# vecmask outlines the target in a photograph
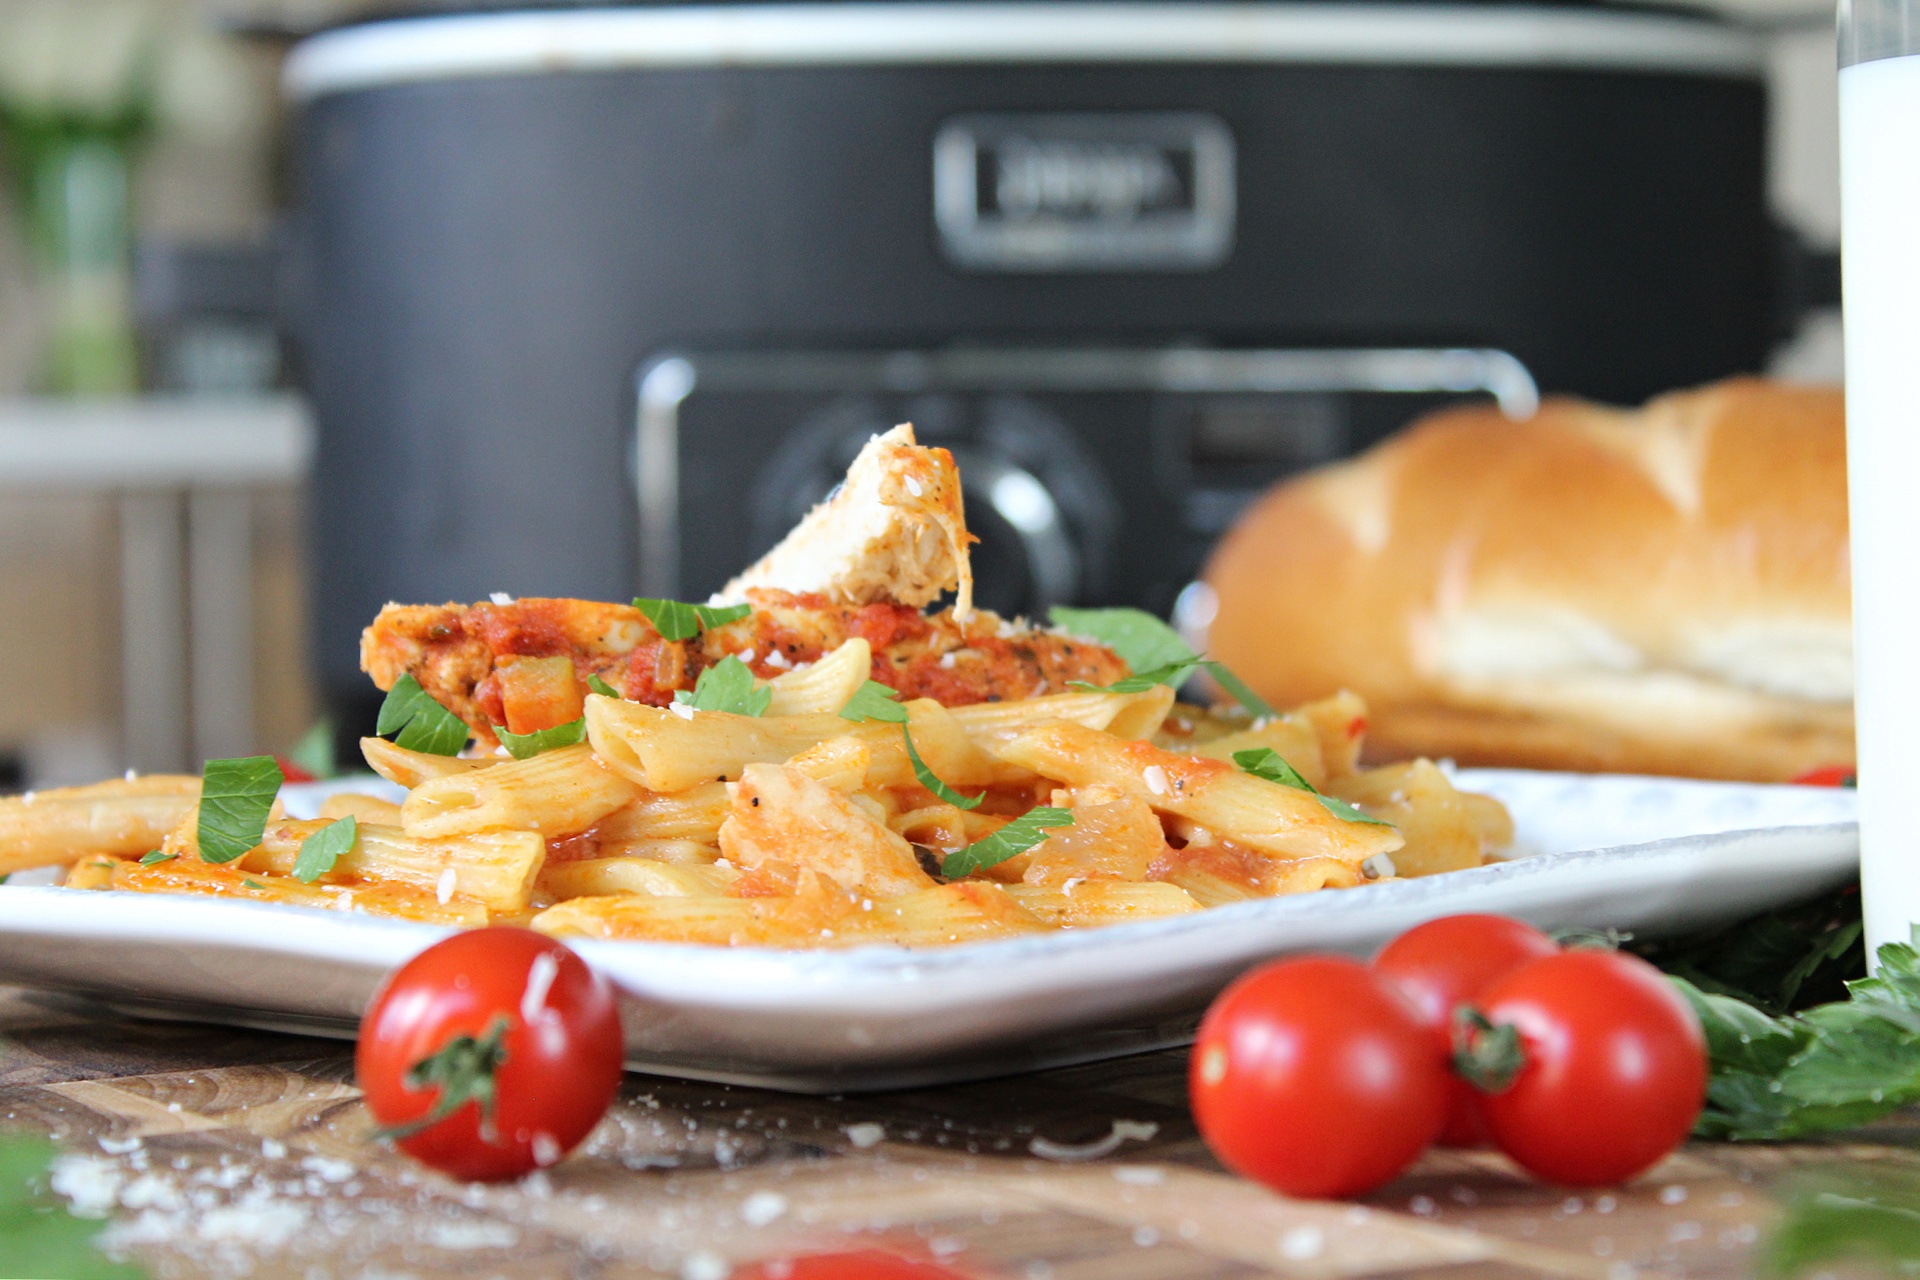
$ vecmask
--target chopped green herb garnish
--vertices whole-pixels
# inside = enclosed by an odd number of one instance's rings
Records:
[[[771,703],[772,689],[757,686],[750,668],[736,657],[730,655],[699,673],[694,691],[678,690],[673,698],[676,703],[691,705],[696,711],[717,711],[756,717],[764,715]]]
[[[357,840],[357,818],[348,815],[309,835],[302,843],[292,873],[296,879],[309,884],[333,869],[338,859],[353,848]]]
[[[1234,763],[1245,772],[1272,782],[1311,794],[1331,813],[1345,821],[1388,826],[1392,825],[1369,815],[1346,801],[1321,794],[1272,748],[1262,747],[1233,752]]]
[[[905,724],[908,720],[908,710],[898,702],[899,695],[897,691],[877,681],[869,679],[852,696],[838,714],[843,718],[854,722],[875,721]]]
[[[674,641],[690,639],[705,629],[720,627],[749,616],[753,608],[746,604],[720,607],[690,604],[664,599],[634,598],[634,606],[642,612],[663,639]]]
[[[1141,610],[1126,608],[1104,609],[1078,609],[1056,606],[1049,613],[1053,622],[1073,634],[1096,641],[1117,653],[1135,674],[1105,687],[1075,680],[1070,686],[1092,692],[1141,693],[1160,683],[1177,689],[1195,670],[1204,669],[1232,697],[1257,718],[1278,714],[1222,663],[1196,655],[1169,624]]]
[[[1112,650],[1122,658],[1133,672],[1153,671],[1195,658],[1195,654],[1174,629],[1161,619],[1141,610],[1129,608],[1085,609],[1056,606],[1049,611],[1050,621],[1072,634],[1092,640]]]
[[[513,758],[520,760],[530,759],[548,750],[577,744],[584,740],[586,727],[584,715],[565,724],[525,734],[515,734],[500,726],[494,726],[494,732]]]
[[[239,858],[260,843],[273,802],[285,777],[271,755],[208,761],[204,769],[197,828],[198,842],[202,861],[221,865]]]
[[[1123,678],[1109,685],[1103,686],[1084,681],[1069,681],[1070,687],[1094,693],[1132,694],[1146,692],[1158,685],[1164,684],[1177,689],[1196,668],[1202,665],[1203,660],[1196,657],[1189,658]]]
[[[1274,717],[1279,714],[1273,707],[1260,697],[1224,664],[1214,660],[1207,660],[1203,665],[1208,674],[1236,701],[1257,719]]]
[[[164,852],[158,848],[144,855],[139,861],[142,866],[151,866],[177,859],[178,855]]]
[[[596,674],[590,674],[587,678],[587,684],[591,692],[598,695],[619,700],[623,698],[622,694]]]
[[[1071,826],[1074,818],[1068,809],[1053,807],[1036,807],[983,839],[946,856],[942,864],[942,874],[949,879],[957,879],[973,872],[994,866],[1034,847],[1045,839],[1047,830]]]
[[[425,691],[414,676],[407,674],[396,681],[383,701],[376,724],[376,731],[381,737],[396,733],[395,744],[403,748],[441,756],[456,756],[467,744],[469,733],[467,725]]]
[[[244,878],[242,883],[246,887],[257,890],[265,891],[266,886],[260,882],[251,878]]]
[[[969,798],[961,795],[942,782],[926,764],[919,754],[912,740],[910,731],[903,721],[902,730],[906,748],[916,777],[920,784],[943,801],[965,810],[976,809],[985,798],[985,793]]]

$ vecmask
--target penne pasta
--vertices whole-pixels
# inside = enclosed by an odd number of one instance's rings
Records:
[[[1188,913],[1201,909],[1201,903],[1184,889],[1172,883],[1112,880],[1102,880],[1060,885],[1019,884],[1007,886],[1005,892],[1024,909],[1050,926],[1061,928],[1094,927],[1114,923]]]
[[[593,829],[604,844],[640,840],[690,840],[715,845],[719,827],[729,813],[730,799],[726,784],[714,781],[675,793],[643,793],[635,800],[603,818]]]
[[[852,794],[866,786],[873,755],[871,747],[856,736],[849,735],[819,742],[787,761],[785,767],[815,779],[843,794]]]
[[[673,793],[716,781],[736,780],[748,763],[780,763],[824,740],[848,733],[850,722],[830,714],[778,717],[748,717],[719,712],[694,712],[684,717],[666,709],[597,696],[588,698],[586,716],[588,737],[593,749],[610,768],[650,791]]]
[[[553,936],[643,940],[665,942],[798,947],[846,945],[863,940],[856,926],[867,914],[856,899],[826,878],[805,871],[790,897],[675,897],[635,893],[577,898],[558,903],[533,917],[530,927]]]
[[[1332,789],[1341,797],[1362,806],[1369,814],[1394,823],[1406,838],[1406,846],[1390,855],[1397,876],[1419,876],[1482,865],[1488,852],[1512,842],[1510,819],[1503,830],[1485,832],[1482,825],[1492,817],[1457,790],[1438,767],[1425,759],[1356,773],[1340,780]],[[1502,836],[1495,844],[1487,836]]]
[[[906,947],[925,947],[1016,936],[1045,930],[1048,926],[1038,917],[1024,908],[1001,885],[971,880],[932,887],[889,901],[875,903],[870,912],[862,910],[858,927],[868,940],[882,940]]]
[[[556,900],[622,894],[645,894],[664,897],[722,896],[739,875],[732,871],[710,866],[688,866],[635,857],[610,857],[547,864],[538,876],[537,892]]]
[[[318,817],[331,821],[353,815],[358,822],[377,823],[389,826],[398,826],[401,822],[401,806],[382,798],[356,793],[336,793],[325,797],[318,811]]]
[[[1312,794],[1258,778],[1217,760],[1174,754],[1141,742],[1126,742],[1068,722],[1054,722],[1035,728],[998,748],[1000,756],[1036,772],[1079,786],[1104,785],[1139,798],[1158,811],[1175,814],[1261,852],[1284,857],[1330,856],[1356,864],[1375,853],[1390,853],[1405,843],[1393,827],[1347,821],[1335,816]]]
[[[531,831],[550,836],[582,832],[637,798],[639,791],[631,782],[604,766],[589,747],[583,744],[550,750],[532,758],[430,780],[412,789],[402,808],[402,825],[410,836],[426,838],[471,834],[493,830]]]
[[[984,745],[1012,738],[1041,723],[1060,719],[1129,739],[1144,739],[1154,734],[1175,702],[1173,689],[1158,685],[1137,694],[1074,692],[1008,702],[984,703],[948,708],[949,713],[966,732]]]
[[[1328,771],[1323,761],[1320,736],[1311,723],[1296,714],[1270,718],[1260,725],[1220,736],[1198,745],[1175,749],[1195,755],[1231,763],[1235,752],[1271,748],[1314,787],[1324,789],[1328,781]]]
[[[872,754],[868,770],[869,786],[908,787],[916,783],[900,725],[876,720],[857,724],[832,714],[752,717],[720,712],[694,712],[691,717],[636,703],[597,697],[588,699],[587,730],[593,750],[614,770],[651,791],[672,793],[716,780],[737,780],[747,764],[783,763],[825,741],[852,735],[867,744]],[[949,709],[927,698],[906,704],[914,746],[928,766],[950,786],[978,787],[1031,780],[1032,773],[1002,762],[973,742]]]
[[[534,881],[545,859],[545,841],[533,832],[502,830],[440,838],[411,837],[401,828],[362,822],[355,843],[320,878],[329,884],[386,883],[408,886],[443,899],[457,896],[478,902],[495,911],[513,911],[527,907]],[[268,826],[260,846],[240,859],[242,869],[290,877],[305,840],[329,824],[324,821],[283,821]]]
[[[41,791],[0,800],[0,873],[72,863],[89,855],[140,856],[160,846],[170,831],[195,809],[200,789],[199,778],[170,775],[149,775],[84,786]]]
[[[773,695],[766,714],[776,716],[815,714],[836,715],[871,676],[871,648],[867,640],[854,636],[808,667],[776,677],[767,683]]]
[[[636,858],[689,866],[711,865],[721,857],[717,845],[689,840],[667,839],[640,839],[636,840],[599,842],[593,856],[608,858]]]
[[[497,763],[497,757],[471,758],[439,755],[409,750],[378,737],[367,737],[360,740],[362,754],[368,765],[376,774],[409,790],[429,780],[489,767]]]

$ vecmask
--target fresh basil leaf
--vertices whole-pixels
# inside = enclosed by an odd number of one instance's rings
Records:
[[[1087,692],[1120,694],[1142,693],[1163,684],[1177,689],[1195,669],[1204,664],[1202,660],[1195,656],[1126,677],[1109,685],[1102,686],[1083,681],[1070,681],[1068,686]]]
[[[1274,748],[1261,747],[1233,752],[1233,763],[1243,771],[1282,785],[1317,794],[1316,790]]]
[[[349,814],[310,835],[302,843],[292,873],[296,879],[310,884],[320,876],[332,870],[338,859],[352,849],[358,838],[357,819]]]
[[[840,717],[854,722],[875,721],[905,724],[908,720],[908,710],[898,702],[899,692],[879,682],[869,679],[849,699],[839,713]]]
[[[942,862],[941,873],[949,879],[956,879],[976,871],[992,867],[1032,848],[1044,840],[1049,829],[1055,830],[1071,826],[1074,818],[1068,809],[1054,807],[1036,807],[983,839],[947,855]]]
[[[697,635],[700,629],[699,619],[692,605],[667,599],[635,598],[633,604],[648,620],[663,639],[671,641],[682,641]]]
[[[159,849],[155,849],[142,856],[138,863],[144,866],[151,866],[175,860],[178,855],[165,852]]]
[[[600,677],[596,674],[589,674],[586,683],[592,693],[617,700],[623,700],[623,695]]]
[[[985,793],[969,798],[961,795],[944,784],[925,763],[917,751],[911,738],[910,731],[903,722],[902,727],[906,748],[916,777],[922,786],[945,802],[965,810],[976,809],[985,798]]]
[[[94,1241],[108,1224],[100,1220],[77,1217],[47,1189],[53,1163],[61,1151],[56,1145],[38,1136],[8,1135],[0,1138],[0,1271],[7,1275],[61,1277],[65,1280],[143,1280],[147,1273],[137,1265],[115,1262],[97,1250]]]
[[[690,696],[687,690],[676,691],[674,702],[690,705],[697,711],[717,711],[756,717],[764,715],[772,700],[772,689],[756,686],[752,671],[736,657],[730,655],[701,672]]]
[[[285,778],[272,756],[209,760],[204,768],[197,827],[200,856],[206,863],[223,864],[237,859],[260,844],[272,805]]]
[[[693,609],[702,627],[709,630],[721,627],[746,618],[752,614],[752,606],[747,603],[727,606],[694,605]]]
[[[494,733],[515,760],[527,760],[554,748],[574,745],[584,740],[586,729],[585,715],[565,724],[525,734],[515,734],[500,726],[494,726]]]
[[[1201,664],[1220,686],[1243,707],[1257,719],[1274,717],[1278,715],[1274,708],[1260,697],[1225,665],[1215,660],[1207,660]]]
[[[1055,606],[1049,612],[1050,621],[1071,634],[1097,642],[1118,654],[1133,672],[1148,672],[1193,660],[1196,656],[1170,625],[1149,613],[1133,608],[1086,609]]]
[[[427,693],[412,674],[402,676],[387,693],[376,722],[376,731],[381,737],[396,733],[395,744],[403,748],[441,756],[456,756],[467,744],[470,732],[466,724]]]
[[[746,604],[719,607],[689,604],[665,599],[635,598],[633,602],[664,640],[677,641],[690,639],[704,629],[717,628],[751,615],[752,607]]]
[[[1135,674],[1106,687],[1071,681],[1070,686],[1096,692],[1141,693],[1158,683],[1177,688],[1197,668],[1205,668],[1226,693],[1256,717],[1271,717],[1278,713],[1222,663],[1197,656],[1170,625],[1146,612],[1131,608],[1083,609],[1055,606],[1048,615],[1054,624],[1073,634],[1098,642],[1117,653]]]
[[[1257,777],[1312,794],[1328,812],[1345,821],[1386,826],[1393,825],[1369,815],[1348,802],[1321,794],[1272,748],[1262,747],[1233,752],[1233,762],[1244,771]]]

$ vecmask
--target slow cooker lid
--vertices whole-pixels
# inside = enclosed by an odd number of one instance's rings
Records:
[[[1045,3],[969,0],[963,3],[772,3],[515,9],[389,19],[324,32],[297,45],[285,66],[283,89],[295,101],[380,86],[441,80],[648,68],[1093,63],[1367,64],[1608,70],[1758,79],[1764,74],[1764,48],[1759,35],[1712,20],[1578,5],[1423,3],[1115,3],[1098,0]]]

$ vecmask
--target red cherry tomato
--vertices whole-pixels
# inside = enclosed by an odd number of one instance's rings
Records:
[[[1434,920],[1399,935],[1375,957],[1372,967],[1392,980],[1411,1001],[1451,1055],[1454,1011],[1463,1004],[1471,1004],[1495,981],[1531,961],[1560,952],[1560,947],[1548,935],[1518,920],[1490,914],[1465,914]],[[1454,1146],[1483,1146],[1488,1141],[1476,1104],[1476,1089],[1458,1078],[1451,1084],[1452,1102],[1439,1142]]]
[[[1618,1183],[1652,1166],[1686,1138],[1704,1102],[1708,1063],[1703,1032],[1690,1006],[1657,969],[1636,957],[1605,950],[1573,950],[1532,962],[1491,986],[1481,998],[1480,1008],[1490,1023],[1515,1027],[1526,1058],[1508,1089],[1480,1096],[1478,1106],[1496,1146],[1538,1177],[1576,1187]]]
[[[1856,785],[1856,771],[1852,766],[1836,765],[1810,770],[1792,779],[1793,784],[1799,785],[1833,787],[1851,787]]]
[[[965,1280],[960,1274],[932,1262],[918,1261],[876,1249],[855,1250],[770,1260],[734,1273],[732,1280]]]
[[[1445,1050],[1405,997],[1365,966],[1345,958],[1317,957],[1271,964],[1242,977],[1217,998],[1202,1023],[1190,1062],[1190,1097],[1200,1133],[1225,1165],[1291,1196],[1321,1198],[1359,1194],[1397,1175],[1432,1142],[1445,1118],[1450,1080]]]
[[[561,943],[523,928],[498,927],[460,933],[424,950],[388,978],[361,1021],[355,1072],[369,1109],[382,1126],[400,1132],[396,1145],[422,1162],[469,1181],[511,1178],[555,1162],[589,1133],[607,1109],[622,1074],[623,1042],[614,995],[607,982]]]

